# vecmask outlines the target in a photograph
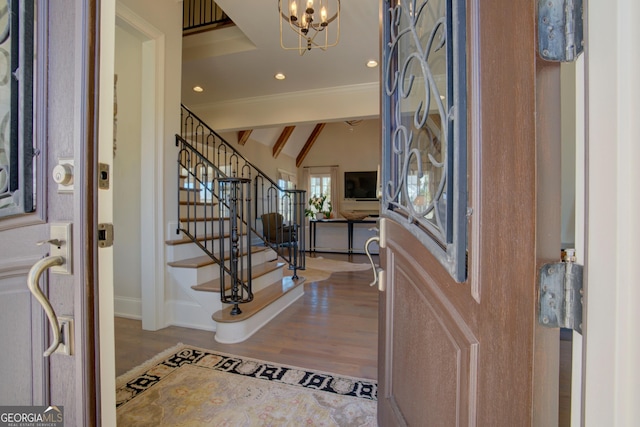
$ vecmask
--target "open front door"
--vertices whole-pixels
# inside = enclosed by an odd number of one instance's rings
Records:
[[[383,116],[382,217],[380,227],[381,264],[384,271],[380,284],[379,425],[457,426],[556,425],[558,417],[558,331],[537,326],[537,274],[542,263],[560,261],[560,130],[559,65],[540,60],[536,50],[536,3],[528,0],[503,1],[455,0],[382,0],[383,32],[382,110]]]
[[[47,416],[48,425],[88,426],[98,424],[96,367],[94,363],[96,350],[93,264],[96,247],[92,203],[95,185],[93,174],[94,106],[95,0],[11,0],[0,2],[0,51],[1,55],[0,90],[0,237],[0,401],[3,413],[16,412]],[[62,346],[54,346],[55,330],[61,330]],[[43,293],[37,299],[29,292],[28,281],[35,294]],[[43,307],[48,300],[51,309],[46,315]],[[35,408],[11,410],[15,406]]]

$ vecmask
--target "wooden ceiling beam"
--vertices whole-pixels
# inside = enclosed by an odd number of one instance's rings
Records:
[[[295,128],[295,126],[286,126],[275,144],[273,148],[273,157],[276,159],[286,144],[291,134]]]
[[[315,127],[296,159],[296,167],[300,167],[304,159],[309,152],[318,137],[326,124],[324,123],[318,123]]]
[[[238,132],[238,144],[244,146],[252,132],[252,130],[242,130]]]

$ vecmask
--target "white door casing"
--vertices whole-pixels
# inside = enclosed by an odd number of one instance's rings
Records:
[[[637,113],[640,109],[640,83],[637,77],[640,67],[640,58],[637,48],[640,32],[637,23],[640,18],[640,5],[636,0],[587,1],[585,59],[585,130],[586,137],[585,166],[586,186],[584,199],[585,213],[585,284],[586,292],[585,325],[587,333],[584,343],[583,377],[584,401],[583,406],[584,426],[612,425],[621,426],[635,425],[640,417],[638,394],[640,390],[640,336],[636,330],[640,320],[640,312],[636,306],[640,298],[640,289],[637,285],[637,279],[640,275],[639,250],[640,232],[637,216],[640,205],[640,194],[638,190],[640,154],[640,123]]]

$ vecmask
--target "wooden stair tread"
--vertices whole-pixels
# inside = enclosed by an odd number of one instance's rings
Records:
[[[203,267],[209,265],[214,264],[214,260],[207,255],[203,255],[205,256],[201,256],[182,260],[169,262],[167,265],[172,267],[183,268],[196,268]],[[262,246],[251,246],[251,253],[259,253],[269,248]],[[227,260],[229,256],[225,256],[225,260]],[[247,254],[244,252],[243,256]]]
[[[253,266],[251,272],[253,280],[259,277],[283,267],[286,264],[282,262],[267,262],[256,266]],[[219,278],[197,285],[191,286],[191,288],[197,291],[212,292],[220,292],[220,279]],[[227,279],[225,289],[230,289],[230,282]],[[246,274],[246,268],[242,273],[244,277]]]
[[[179,239],[167,240],[165,242],[166,245],[171,246],[179,245],[184,244],[188,244],[193,242],[193,240],[185,236]],[[209,235],[207,236],[199,236],[195,239],[200,242],[207,240],[212,240],[219,239],[221,236],[213,235]],[[226,233],[221,237],[228,238],[230,234]]]
[[[209,201],[186,201],[182,200],[184,201],[179,201],[179,204],[183,206],[193,205],[202,206],[209,205],[214,204],[212,205],[217,205],[217,202]]]
[[[243,321],[253,316],[282,296],[299,286],[302,286],[305,280],[304,278],[294,279],[288,276],[281,280],[255,293],[254,298],[251,302],[238,305],[243,313],[235,315],[231,315],[232,305],[211,315],[213,320],[220,323],[231,323]]]
[[[216,217],[204,217],[198,216],[200,217],[180,217],[180,221],[183,222],[192,222],[211,221],[217,221],[221,219],[220,217],[214,216]],[[230,216],[225,216],[223,217],[222,218],[224,220],[228,220]]]

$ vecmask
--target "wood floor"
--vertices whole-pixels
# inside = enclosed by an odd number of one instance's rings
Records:
[[[140,321],[121,318],[115,318],[116,348],[116,372],[120,375],[148,360],[161,351],[180,342],[227,353],[344,375],[377,380],[377,317],[378,295],[376,287],[368,287],[373,273],[369,270],[361,272],[335,273],[327,280],[305,284],[305,295],[267,325],[243,343],[233,344],[221,344],[216,342],[212,332],[171,326],[158,331],[142,331]],[[570,426],[571,341],[560,341],[560,403],[559,426]],[[342,255],[322,254],[323,257],[367,263],[366,257],[357,255],[348,258]]]
[[[121,318],[115,318],[116,348],[116,371],[119,375],[146,361],[159,352],[180,342],[218,351],[285,364],[363,378],[377,379],[377,317],[378,297],[377,288],[369,286],[373,273],[369,270],[364,272],[334,273],[329,280],[304,284],[306,294],[246,341],[236,344],[220,344],[215,341],[213,332],[203,331],[172,326],[158,331],[142,331],[140,321]],[[368,262],[366,257],[355,255],[348,259],[353,262]],[[347,256],[326,254],[322,257],[347,260]]]

